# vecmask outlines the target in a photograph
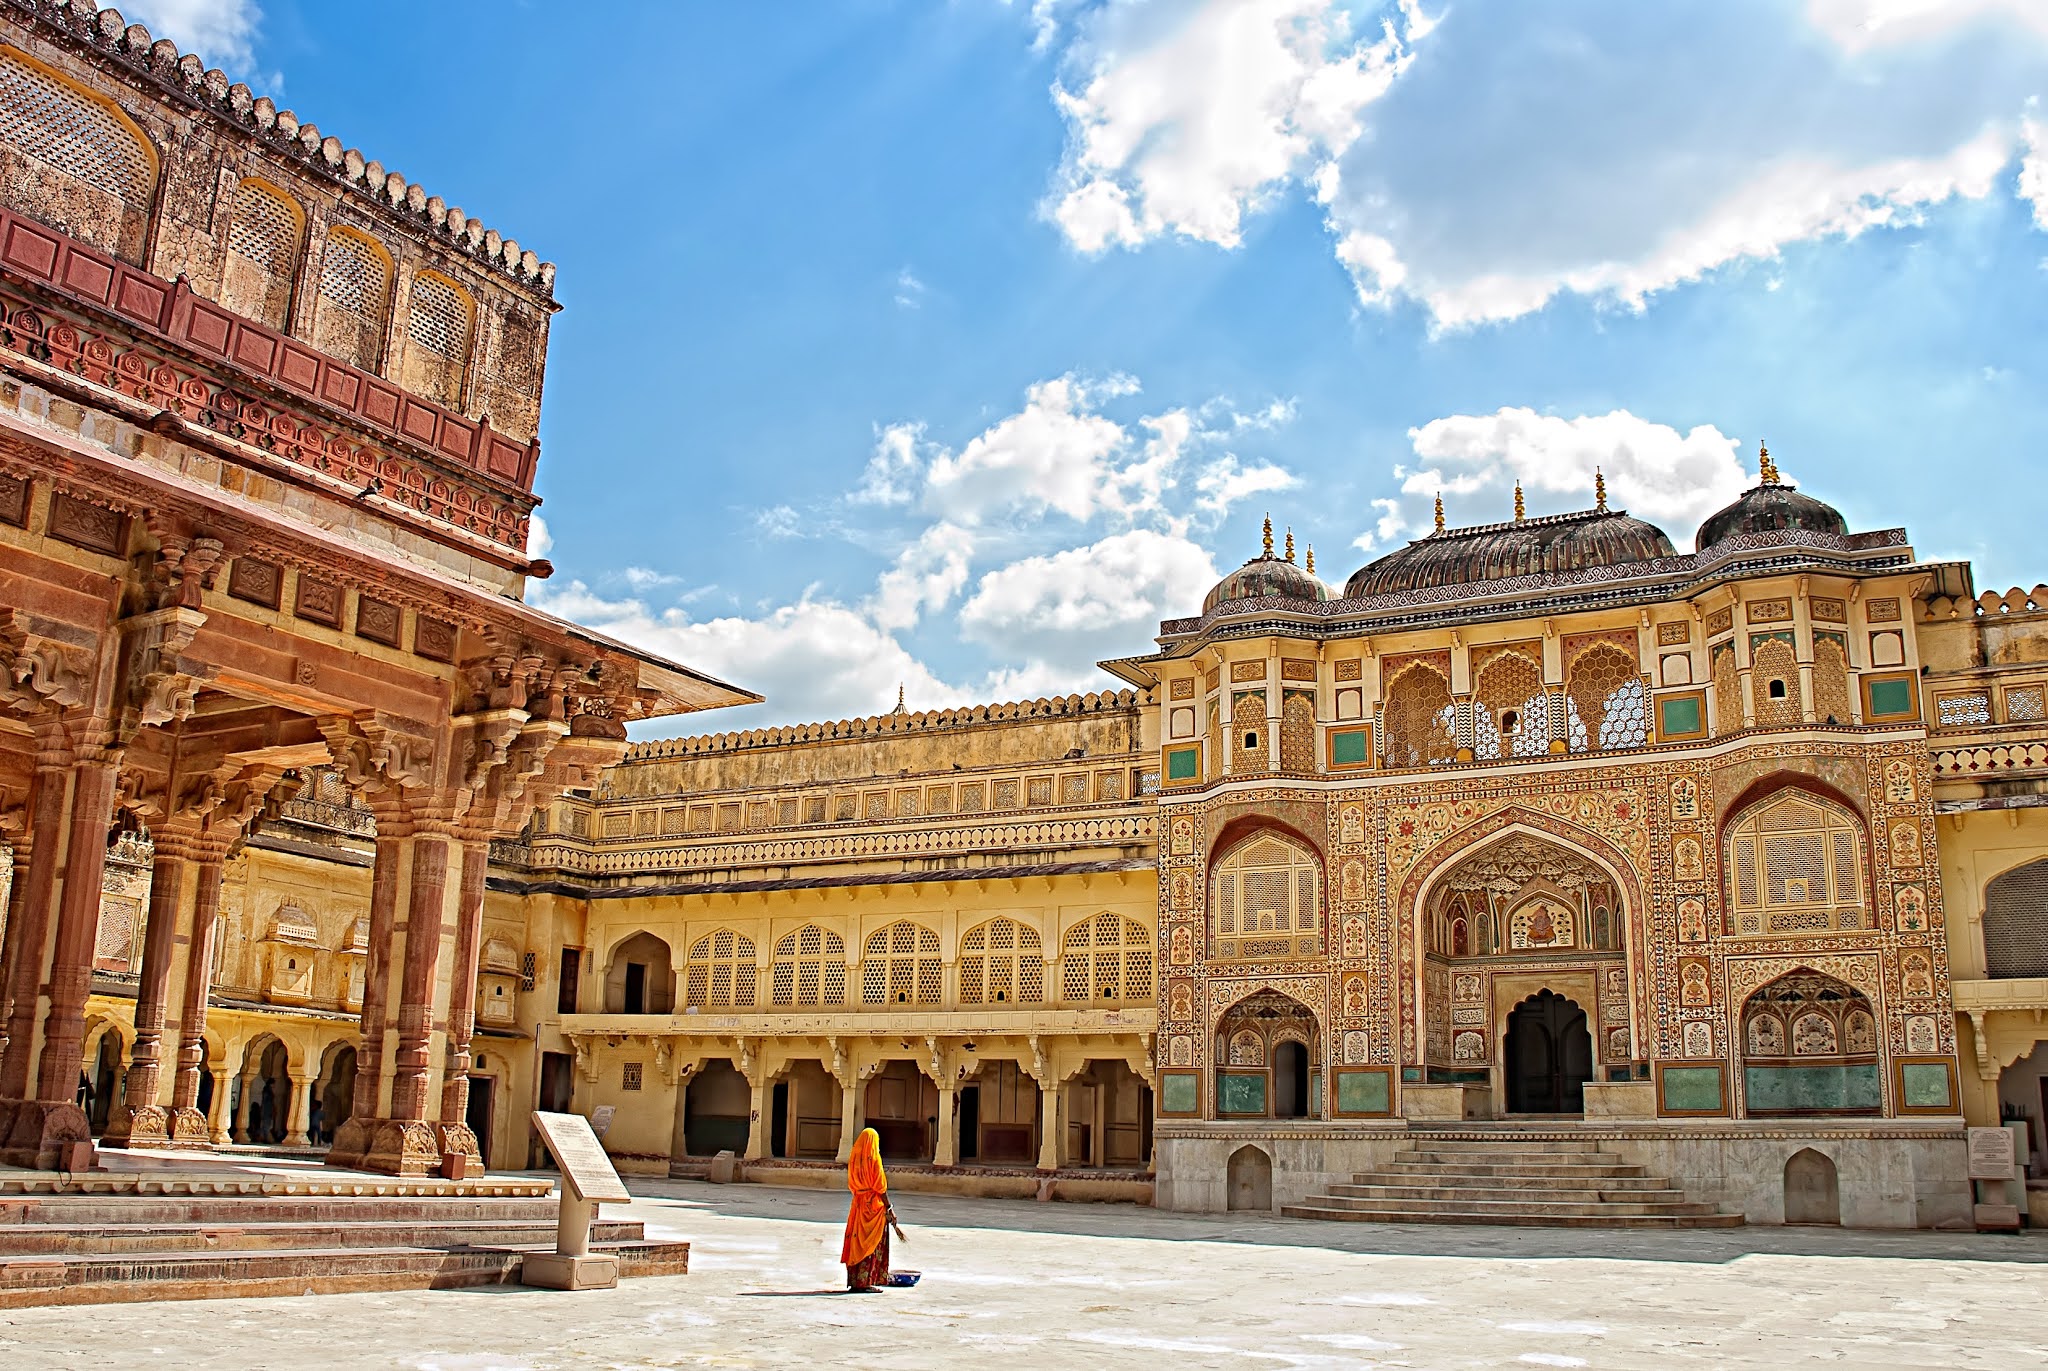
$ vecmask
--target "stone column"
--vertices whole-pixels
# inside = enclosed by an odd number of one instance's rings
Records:
[[[190,864],[182,843],[166,832],[157,836],[141,970],[134,1016],[135,1035],[124,1085],[125,1104],[112,1112],[104,1138],[106,1144],[131,1148],[167,1147],[173,1142],[168,1113],[160,1103],[164,1083],[162,1067],[163,1041],[177,928],[183,904]]]
[[[211,1071],[213,1090],[209,1119],[208,1143],[213,1146],[223,1146],[231,1141],[230,1126],[231,1113],[229,1101],[232,1077],[227,1068],[221,1065]]]
[[[81,1062],[85,1006],[102,892],[102,880],[117,772],[116,754],[98,750],[76,764],[62,891],[48,983],[50,1004],[45,1019],[37,1073],[37,1098],[53,1116],[42,1132],[45,1145],[57,1141],[57,1113],[79,1114],[74,1101]],[[10,1141],[22,1136],[19,1120]]]
[[[477,988],[489,840],[470,835],[459,844],[462,856],[456,918],[456,935],[447,1018],[446,1062],[443,1078],[439,1134],[445,1175],[458,1179],[484,1171],[479,1143],[466,1123]]]
[[[757,1160],[769,1156],[769,1135],[772,1123],[769,1101],[771,1085],[767,1071],[757,1063],[755,1076],[750,1080],[751,1092],[751,1111],[750,1128],[744,1155],[745,1160]]]
[[[955,1167],[958,1163],[957,1114],[958,1090],[953,1082],[939,1082],[938,1087],[937,1102],[938,1115],[934,1165],[940,1167]]]
[[[415,838],[409,886],[403,962],[396,1018],[398,1037],[392,1072],[391,1118],[405,1123],[429,1118],[428,1090],[432,1069],[429,1047],[433,1026],[433,999],[439,962],[448,884],[450,839],[441,833],[422,833]]]
[[[250,1133],[255,1095],[255,1083],[261,1077],[253,1069],[239,1076],[240,1090],[234,1114],[233,1142],[247,1145],[251,1140]]]
[[[1041,1113],[1040,1129],[1041,1137],[1037,1168],[1042,1171],[1058,1170],[1060,1146],[1058,1133],[1060,1084],[1056,1080],[1050,1082],[1042,1078],[1039,1082]]]
[[[387,1108],[383,1085],[392,942],[403,866],[409,854],[409,820],[403,806],[393,803],[372,803],[377,828],[355,1088],[349,1120],[337,1132],[327,1155],[327,1165],[358,1168],[366,1162],[373,1144],[374,1125]]]
[[[860,1128],[859,1095],[862,1085],[857,1076],[850,1082],[842,1080],[841,1137],[835,1160],[844,1163],[850,1160],[853,1145]]]
[[[38,752],[28,800],[27,821],[21,845],[17,847],[12,902],[6,934],[8,1016],[4,1054],[0,1054],[0,1100],[23,1101],[29,1096],[35,1055],[35,1024],[48,949],[49,928],[56,889],[56,876],[63,859],[64,820],[69,798],[71,752],[57,729],[48,729],[38,740]]]
[[[171,1123],[172,1137],[180,1145],[191,1145],[210,1138],[218,1129],[209,1130],[197,1107],[201,1071],[205,1061],[205,1027],[211,986],[223,871],[223,850],[215,848],[203,852],[197,864],[191,928],[186,951],[185,977]],[[217,1076],[226,1070],[225,1063],[214,1067]]]
[[[291,1095],[287,1116],[286,1135],[283,1141],[286,1146],[305,1147],[310,1143],[307,1127],[310,1090],[316,1079],[314,1074],[294,1070],[290,1075]]]

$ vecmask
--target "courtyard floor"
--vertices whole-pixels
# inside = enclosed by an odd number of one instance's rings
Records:
[[[868,1368],[999,1367],[1760,1367],[2011,1368],[2048,1365],[2048,1238],[1758,1228],[1697,1233],[1396,1227],[1161,1213],[1146,1209],[899,1195],[895,1203],[911,1239],[894,1250],[895,1265],[925,1272],[917,1288],[849,1296],[835,1260],[845,1201],[837,1192],[636,1180],[646,1194],[629,1208],[656,1235],[692,1241],[692,1274],[574,1295],[511,1288],[0,1311],[0,1364],[43,1369],[186,1365],[442,1371],[578,1368],[839,1366]]]

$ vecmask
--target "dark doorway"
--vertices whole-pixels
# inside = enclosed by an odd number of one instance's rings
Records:
[[[961,1161],[966,1162],[978,1159],[980,1126],[979,1114],[980,1092],[978,1085],[967,1085],[960,1091],[959,1112],[958,1154]]]
[[[544,1112],[570,1113],[574,1086],[574,1057],[567,1053],[544,1052],[542,1056],[539,1109]]]
[[[629,1014],[641,1014],[645,1012],[646,968],[644,964],[635,962],[627,964],[624,986],[623,1012]]]
[[[1521,1003],[1509,1016],[1506,1039],[1507,1106],[1510,1113],[1583,1113],[1583,1087],[1592,1077],[1591,1042],[1585,1012],[1570,1000],[1547,990]]]
[[[1274,1118],[1302,1118],[1307,1116],[1308,1086],[1308,1065],[1306,1048],[1298,1042],[1284,1041],[1273,1048]]]
[[[557,1011],[562,1015],[577,1013],[581,955],[580,949],[564,947],[561,953]]]
[[[771,1121],[769,1139],[771,1155],[777,1157],[787,1156],[787,1143],[790,1085],[788,1081],[778,1081],[772,1086]]]
[[[491,1162],[491,1149],[493,1106],[493,1080],[490,1076],[473,1076],[468,1077],[468,1094],[465,1121],[477,1141],[484,1167],[488,1170]]]

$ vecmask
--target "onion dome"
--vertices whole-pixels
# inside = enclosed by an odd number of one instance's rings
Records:
[[[1528,518],[1519,484],[1516,489],[1516,516],[1512,521],[1462,528],[1445,528],[1441,497],[1437,498],[1435,531],[1366,565],[1352,575],[1344,591],[1346,598],[1370,597],[1452,585],[1477,584],[1528,575],[1573,572],[1603,567],[1620,567],[1675,555],[1673,544],[1658,527],[1607,507],[1604,477],[1596,475],[1596,506],[1593,510]]]
[[[1313,574],[1314,561],[1313,550],[1309,550],[1307,568],[1299,567],[1294,560],[1293,534],[1287,531],[1285,557],[1275,556],[1270,516],[1264,523],[1263,552],[1223,578],[1205,597],[1203,608],[1204,615],[1225,603],[1268,597],[1290,598],[1319,603],[1330,599],[1330,589]]]
[[[1845,536],[1848,531],[1845,519],[1833,506],[1799,491],[1783,480],[1767,448],[1759,445],[1760,483],[1703,522],[1696,538],[1696,551],[1703,552],[1715,545],[1740,535],[1796,530]]]

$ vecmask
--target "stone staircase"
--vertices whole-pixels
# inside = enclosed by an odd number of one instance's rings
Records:
[[[1638,1228],[1714,1228],[1742,1226],[1743,1215],[1718,1213],[1712,1206],[1691,1201],[1667,1179],[1646,1175],[1643,1169],[1602,1150],[1596,1140],[1536,1141],[1506,1135],[1497,1140],[1423,1136],[1391,1158],[1382,1170],[1359,1174],[1300,1205],[1283,1206],[1282,1213],[1291,1217],[1370,1222]]]
[[[442,1182],[262,1181],[243,1179],[162,1179],[134,1176],[25,1179],[19,1172],[0,1183],[0,1307],[401,1290],[517,1283],[525,1252],[554,1250],[557,1207],[545,1180],[489,1180],[478,1186]],[[622,1277],[687,1273],[689,1244],[646,1240],[642,1223],[600,1218],[592,1230],[592,1250],[618,1255]]]

